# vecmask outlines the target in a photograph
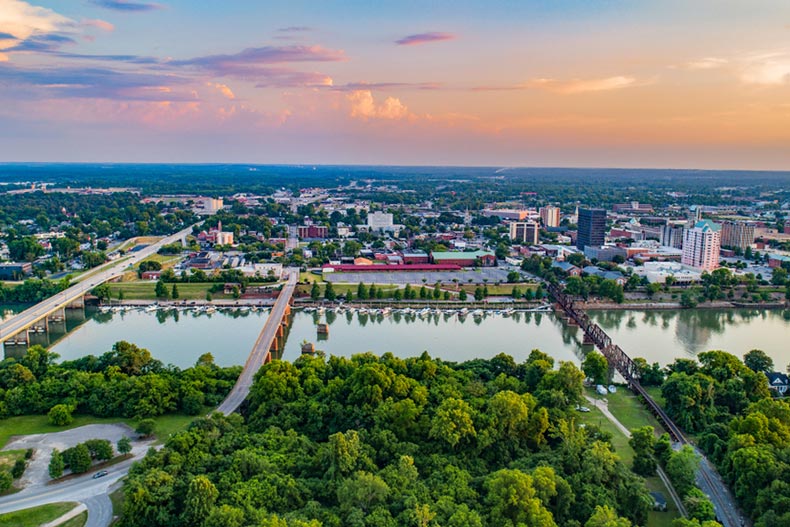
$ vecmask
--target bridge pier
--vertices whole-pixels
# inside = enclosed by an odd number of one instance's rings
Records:
[[[70,303],[65,306],[65,309],[84,309],[85,305],[84,295],[79,297]]]

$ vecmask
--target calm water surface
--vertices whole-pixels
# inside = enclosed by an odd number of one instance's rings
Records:
[[[502,352],[510,354],[518,361],[524,360],[532,349],[538,348],[561,360],[580,361],[589,347],[583,347],[581,330],[567,326],[551,313],[523,313],[508,317],[490,314],[481,319],[449,317],[432,315],[426,318],[408,317],[394,313],[388,317],[329,312],[324,314],[296,312],[282,357],[291,361],[299,356],[302,341],[309,341],[328,354],[347,356],[366,351],[377,353],[391,352],[400,357],[416,356],[427,350],[432,356],[455,361],[491,357]],[[148,349],[161,361],[183,367],[191,366],[202,353],[211,352],[219,365],[243,364],[269,312],[218,312],[210,315],[170,311],[164,312],[89,313],[81,319],[79,310],[67,318],[68,334],[32,335],[32,342],[48,345],[64,359],[73,359],[88,354],[98,355],[109,350],[116,341],[126,340]],[[764,349],[782,371],[790,361],[790,312],[774,310],[683,310],[642,312],[626,311],[598,311],[589,313],[630,356],[666,364],[678,357],[692,357],[705,350],[722,349],[741,356],[752,348]],[[329,338],[319,339],[316,330],[317,321],[329,323]]]

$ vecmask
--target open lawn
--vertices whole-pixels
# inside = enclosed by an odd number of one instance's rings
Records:
[[[113,512],[113,516],[117,518],[121,517],[123,512],[124,492],[123,488],[119,488],[109,494],[110,499],[112,504]],[[111,525],[116,525],[121,520],[116,520],[111,523]]]
[[[345,295],[350,290],[356,300],[357,296],[358,284],[333,284],[333,289],[337,295]],[[391,296],[398,287],[390,284],[384,285],[375,284],[377,289],[382,289],[385,293],[386,296]],[[302,292],[309,295],[312,289],[312,284],[308,285],[301,285],[297,286],[297,291]],[[326,284],[319,281],[319,285],[321,293],[321,298],[323,299]],[[364,284],[369,288],[370,284]]]
[[[155,281],[131,281],[129,282],[108,283],[110,291],[110,299],[118,299],[118,292],[122,290],[125,300],[155,300]],[[204,300],[213,283],[178,283],[177,287],[179,294],[179,300]],[[220,292],[211,294],[214,299],[231,298]],[[168,291],[172,290],[172,284],[167,284]]]
[[[490,284],[482,284],[487,286],[489,295],[494,296],[509,296],[512,292],[513,287],[517,287],[522,294],[528,289],[537,290],[537,285],[533,283],[503,283],[498,285],[489,283]],[[467,284],[462,284],[462,288],[469,293],[473,294],[475,290],[481,284]]]
[[[83,527],[87,523],[88,513],[87,511],[83,511],[83,512],[71,519],[61,524],[59,527]]]
[[[132,419],[116,418],[101,418],[83,415],[75,415],[72,424],[63,427],[59,427],[49,424],[46,414],[10,417],[0,421],[0,448],[6,444],[11,436],[49,433],[58,432],[90,424],[101,424],[124,423],[134,429],[136,425],[136,421]],[[170,434],[183,429],[197,417],[178,414],[169,414],[153,418],[156,422],[155,432],[157,443],[164,442]],[[201,414],[209,413],[210,409],[205,408]],[[21,452],[24,457],[24,451],[11,451]]]
[[[633,392],[624,387],[619,387],[618,391],[613,394],[609,394],[605,397],[608,402],[609,411],[627,428],[631,430],[647,425],[653,426],[653,427],[659,435],[665,431],[662,426]],[[590,393],[591,397],[596,397],[595,393]]]
[[[143,260],[144,262],[151,261],[155,261],[160,263],[164,269],[171,267],[181,259],[181,255],[163,255],[156,253],[148,257]]]
[[[49,522],[61,516],[78,505],[72,502],[62,502],[60,503],[47,504],[41,506],[0,515],[0,527],[36,527]]]

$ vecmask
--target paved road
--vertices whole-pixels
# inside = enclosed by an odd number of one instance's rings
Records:
[[[85,527],[104,527],[109,526],[113,518],[113,512],[112,503],[107,493],[94,496],[83,501],[87,508],[88,512],[88,518]]]
[[[109,487],[126,475],[132,463],[144,457],[145,453],[141,452],[138,456],[114,465],[107,469],[110,473],[104,477],[95,479],[89,474],[53,485],[24,489],[17,493],[0,498],[0,514],[33,507],[50,503],[66,501],[83,502],[88,506],[87,500],[92,497],[109,494]]]
[[[286,308],[295,288],[299,274],[299,269],[291,268],[287,270],[288,276],[287,282],[283,287],[261,332],[245,364],[242,372],[233,388],[227,397],[216,410],[227,415],[235,412],[247,396],[255,375],[263,363],[270,350],[276,331],[282,320]]]
[[[35,305],[0,324],[0,343],[23,331],[32,324],[81,297],[95,287],[122,274],[128,266],[132,266],[155,253],[164,245],[176,242],[192,231],[193,225],[183,230],[133,253],[119,261],[106,263],[99,267],[100,271],[93,274],[69,288]]]

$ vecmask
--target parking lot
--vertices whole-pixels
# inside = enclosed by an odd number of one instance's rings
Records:
[[[336,283],[358,283],[395,284],[401,285],[410,284],[420,285],[424,283],[433,284],[437,282],[446,283],[451,283],[456,280],[460,283],[487,283],[506,282],[508,273],[511,269],[499,267],[490,267],[470,270],[452,271],[428,271],[424,272],[400,271],[384,272],[380,271],[372,272],[344,272],[324,273],[324,280]]]

